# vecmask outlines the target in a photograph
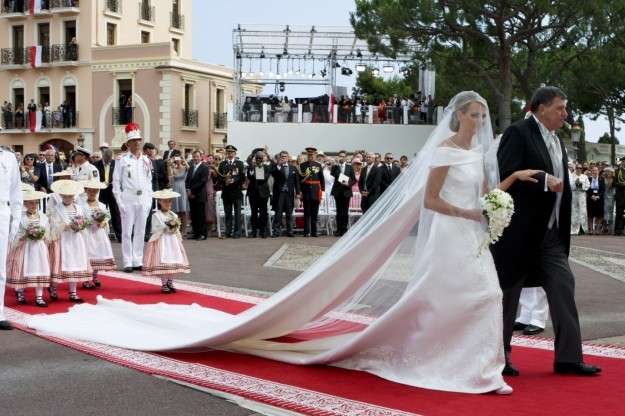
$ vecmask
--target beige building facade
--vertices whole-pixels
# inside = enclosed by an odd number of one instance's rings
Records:
[[[13,147],[17,151],[31,153],[51,144],[63,151],[69,151],[78,144],[95,150],[105,142],[117,149],[123,143],[125,124],[130,121],[140,124],[146,140],[165,150],[168,140],[174,139],[186,150],[198,148],[211,152],[223,146],[226,136],[226,112],[234,100],[232,68],[206,64],[191,59],[192,47],[191,28],[192,0],[41,0],[41,7],[31,11],[27,0],[2,0],[0,7],[0,77],[0,101],[2,105],[0,144]],[[32,100],[38,108],[33,114],[27,109]]]

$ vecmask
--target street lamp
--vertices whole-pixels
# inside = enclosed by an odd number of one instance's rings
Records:
[[[571,128],[570,133],[572,143],[575,145],[577,156],[577,160],[582,161],[584,158],[582,154],[581,138],[583,131],[583,129],[579,122],[576,121]]]

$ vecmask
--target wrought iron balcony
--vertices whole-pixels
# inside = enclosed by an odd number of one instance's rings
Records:
[[[0,65],[27,65],[32,63],[32,58],[31,53],[32,47],[27,47],[23,48],[5,48],[0,51]],[[51,62],[51,45],[44,45],[41,49],[41,63],[46,64]]]
[[[70,129],[78,127],[78,120],[79,112],[69,109],[65,110],[57,110],[53,111],[49,110],[41,115],[41,124],[38,131],[44,131],[52,129]],[[18,111],[10,112],[6,111],[2,111],[0,124],[6,129],[24,130],[35,130],[38,126],[34,125],[31,129],[32,122],[31,121],[30,112],[27,110],[22,112]],[[38,118],[33,116],[35,121]],[[42,112],[42,110],[37,110],[37,112]]]
[[[144,0],[139,3],[139,12],[140,20],[152,22],[154,22],[155,14],[155,8],[154,6],[150,6],[150,2]]]
[[[131,122],[133,122],[134,118],[134,113],[135,107],[114,107],[112,110],[112,125],[125,125]]]
[[[29,61],[29,52],[28,48],[19,47],[21,48],[4,48],[0,50],[0,64],[4,66],[5,65],[26,65]]]
[[[71,62],[79,60],[79,45],[75,43],[70,43],[68,44],[60,44],[52,45],[52,62]]]
[[[105,5],[105,7],[106,11],[114,13],[121,14],[122,9],[121,6],[121,0],[106,0]]]
[[[227,113],[220,113],[216,112],[215,114],[214,112],[214,128],[217,129],[226,129],[227,127]]]
[[[0,4],[0,15],[17,14],[23,14],[29,11],[28,4],[29,2],[26,0],[3,0]]]
[[[193,128],[197,128],[198,126],[198,111],[196,110],[189,110],[183,109],[182,112],[182,126],[184,127]]]
[[[66,9],[79,8],[79,0],[49,0],[50,6],[53,12],[54,10],[55,9]]]
[[[185,29],[185,20],[184,15],[182,15],[178,12],[170,12],[170,25],[171,27],[176,29],[183,30]]]

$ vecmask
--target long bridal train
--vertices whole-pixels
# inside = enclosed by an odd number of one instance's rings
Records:
[[[313,265],[272,297],[236,316],[196,305],[138,305],[118,300],[99,299],[97,305],[77,305],[66,314],[32,316],[27,325],[43,333],[146,351],[186,350],[191,351],[213,348],[242,352],[295,364],[327,364],[366,371],[390,380],[419,387],[457,392],[480,393],[497,390],[505,386],[501,373],[504,363],[502,344],[501,293],[490,252],[477,255],[484,234],[478,222],[436,213],[423,207],[425,184],[431,167],[449,166],[449,173],[440,195],[455,206],[479,208],[479,197],[484,179],[484,160],[492,135],[489,118],[475,135],[473,148],[466,150],[440,146],[452,134],[449,122],[461,105],[475,101],[486,103],[475,93],[461,93],[452,100],[441,123],[435,130],[416,159],[364,216]],[[273,340],[286,334],[300,342],[283,343]]]

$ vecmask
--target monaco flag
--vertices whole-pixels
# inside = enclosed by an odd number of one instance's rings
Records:
[[[40,45],[36,46],[30,47],[30,58],[31,66],[34,68],[40,67],[42,63],[42,47],[43,46]]]
[[[29,7],[30,15],[32,15],[39,14],[41,11],[41,0],[29,0]]]
[[[41,131],[42,125],[42,119],[43,115],[42,111],[29,111],[28,114],[29,118],[30,130],[32,133]]]

